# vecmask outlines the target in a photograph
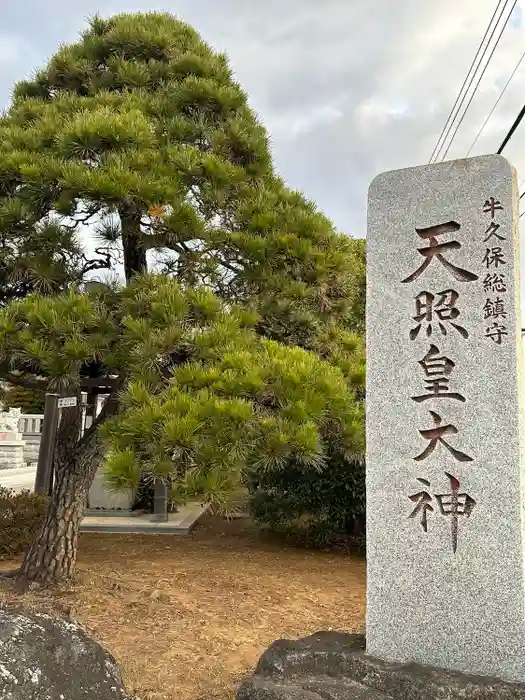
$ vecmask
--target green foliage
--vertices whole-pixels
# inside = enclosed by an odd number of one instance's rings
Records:
[[[305,473],[318,474],[327,466],[331,452],[348,461],[363,451],[363,425],[362,404],[350,391],[341,371],[300,348],[288,348],[275,342],[261,339],[249,329],[244,329],[232,318],[213,323],[199,333],[192,359],[174,369],[164,388],[153,394],[147,392],[140,381],[132,383],[122,397],[123,413],[105,426],[103,432],[111,447],[106,472],[109,483],[123,487],[138,487],[140,474],[170,479],[174,496],[179,502],[189,497],[202,496],[221,511],[228,511],[231,495],[249,472],[265,474],[286,471],[292,463]],[[221,324],[226,322],[229,326],[227,334]]]
[[[0,486],[0,557],[15,555],[25,550],[34,538],[44,519],[47,506],[47,498],[26,490],[16,494],[13,490]]]
[[[303,470],[298,463],[290,463],[285,470],[253,471],[248,475],[249,503],[252,516],[259,524],[276,532],[301,536],[303,540],[320,547],[332,545],[340,541],[362,537],[365,529],[365,472],[363,458],[358,456],[354,459],[346,460],[334,453],[328,457],[325,468],[319,472]]]
[[[140,379],[141,394],[137,391],[137,401],[146,403],[150,392],[158,389],[158,385],[170,375],[171,369],[198,356],[203,358],[216,356],[218,345],[233,344],[252,320],[250,315],[232,308],[224,312],[219,300],[206,290],[183,290],[175,280],[159,275],[140,275],[127,287],[93,286],[87,293],[75,292],[49,297],[33,295],[13,303],[0,311],[0,367],[20,378],[44,377],[46,388],[57,389],[67,386],[78,386],[83,376],[89,375],[93,368],[102,375],[117,374],[129,379]]]
[[[59,226],[55,222],[41,221],[31,215],[26,205],[19,199],[8,196],[2,199],[0,194],[0,307],[7,305],[10,301],[22,298],[32,293],[52,294],[78,285],[89,270],[99,269],[108,266],[107,257],[87,258],[73,232]],[[27,221],[31,221],[30,225],[26,226]]]
[[[110,247],[133,235],[133,247],[163,253],[182,283],[214,283],[227,269],[217,270],[226,251],[216,250],[215,238],[222,227],[228,227],[236,203],[257,179],[272,173],[267,134],[247,105],[246,95],[233,80],[225,56],[213,52],[190,27],[168,13],[119,14],[109,19],[94,18],[77,44],[63,46],[34,79],[17,84],[11,108],[0,122],[0,199],[26,213],[11,216],[21,233],[31,238],[34,227],[50,221],[72,236],[80,223],[97,223],[101,242]],[[124,259],[127,280],[135,272]],[[146,271],[145,257],[138,271]]]
[[[0,201],[11,213],[0,230],[12,235],[13,227],[39,251],[37,231],[51,225],[65,237],[72,237],[80,221],[95,223],[102,242],[113,249],[123,244],[141,252],[138,272],[146,270],[145,251],[155,251],[159,271],[170,273],[184,286],[205,286],[230,302],[254,305],[260,314],[259,332],[275,340],[332,355],[333,337],[327,349],[318,337],[336,325],[345,331],[361,331],[364,264],[362,243],[336,233],[330,221],[299,193],[290,191],[273,173],[266,132],[248,106],[245,94],[233,79],[225,55],[214,53],[189,26],[165,13],[120,14],[108,19],[95,18],[77,44],[64,46],[33,79],[17,85],[10,110],[0,122]],[[127,280],[136,271],[125,261]],[[340,343],[336,354],[346,356]],[[42,266],[34,263],[35,275]]]
[[[24,387],[12,386],[7,389],[3,394],[2,400],[5,409],[14,408],[21,408],[23,414],[44,414],[45,393],[41,391],[23,388]]]
[[[249,473],[277,474],[292,467],[319,477],[338,460],[350,462],[363,451],[364,345],[364,244],[342,235],[301,193],[290,191],[273,172],[267,134],[248,105],[246,95],[233,79],[226,57],[213,52],[192,28],[165,12],[94,18],[77,44],[63,46],[41,71],[15,88],[12,106],[0,120],[0,238],[9,244],[8,272],[24,270],[28,283],[10,297],[25,297],[0,312],[0,377],[43,378],[46,389],[78,388],[82,378],[113,374],[123,384],[122,415],[105,427],[109,447],[108,478],[113,485],[123,487],[155,474],[171,480],[174,501],[205,494],[219,509],[227,510],[230,494]],[[127,287],[94,285],[79,291],[87,272],[112,265],[123,251]],[[86,259],[77,241],[77,231],[82,224],[94,224],[101,245],[94,260]],[[147,276],[147,253],[154,253],[159,276]]]

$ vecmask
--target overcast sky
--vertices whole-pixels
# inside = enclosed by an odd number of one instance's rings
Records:
[[[275,164],[289,185],[301,189],[345,232],[360,237],[365,236],[367,187],[371,179],[380,171],[427,163],[497,2],[493,0],[273,0],[108,0],[3,0],[0,9],[0,104],[8,106],[12,84],[43,64],[56,50],[59,43],[74,41],[90,15],[97,11],[106,16],[122,11],[167,10],[193,25],[213,47],[227,52],[237,76],[270,133]],[[447,157],[464,157],[485,117],[525,49],[525,29],[519,2],[475,99]],[[525,93],[525,59],[472,155],[494,152],[523,104]],[[519,182],[525,179],[525,121],[504,153],[517,169]]]

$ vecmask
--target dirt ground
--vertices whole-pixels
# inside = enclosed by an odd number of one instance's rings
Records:
[[[275,639],[301,637],[324,628],[355,632],[364,629],[365,565],[363,558],[341,553],[325,553],[269,543],[260,537],[249,520],[227,522],[206,515],[190,536],[170,535],[129,535],[84,533],[81,537],[78,566],[78,580],[69,592],[27,594],[18,602],[47,611],[69,612],[112,652],[120,664],[128,689],[144,700],[233,700],[239,679],[252,668],[265,648]],[[17,599],[5,580],[0,588],[0,601]],[[0,570],[13,569],[15,560],[0,561]]]

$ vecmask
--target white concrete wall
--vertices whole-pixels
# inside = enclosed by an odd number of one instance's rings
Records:
[[[20,433],[22,433],[25,445],[24,450],[24,459],[28,464],[37,462],[40,443],[42,426],[44,414],[21,414],[18,427]],[[104,394],[97,397],[96,412],[97,416],[100,412],[106,396]],[[84,430],[89,428],[92,422],[92,416],[85,416],[85,407],[83,413],[83,418]]]
[[[22,414],[19,421],[18,428],[23,437],[24,443],[24,461],[28,464],[36,464],[38,457],[41,435],[40,436],[44,416],[41,414]]]
[[[134,494],[130,491],[115,493],[111,492],[105,488],[103,471],[99,470],[95,478],[88,497],[88,507],[95,509],[118,510],[127,510],[131,508]],[[21,414],[18,427],[24,441],[24,460],[26,464],[36,467],[39,452],[43,419],[43,414]],[[92,416],[85,416],[85,408],[83,414],[84,430],[88,429],[92,422]],[[96,415],[99,414],[106,396],[102,395],[98,397],[96,408]],[[34,479],[34,472],[31,470],[31,476],[24,475],[28,482]],[[1,477],[4,481],[8,477]]]

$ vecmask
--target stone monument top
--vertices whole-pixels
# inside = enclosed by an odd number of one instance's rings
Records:
[[[503,157],[491,155],[383,173],[372,182],[369,194],[367,249],[367,652],[390,662],[412,662],[512,681],[525,681],[525,616],[523,475],[521,416],[521,349],[519,300],[518,191],[515,171]]]

